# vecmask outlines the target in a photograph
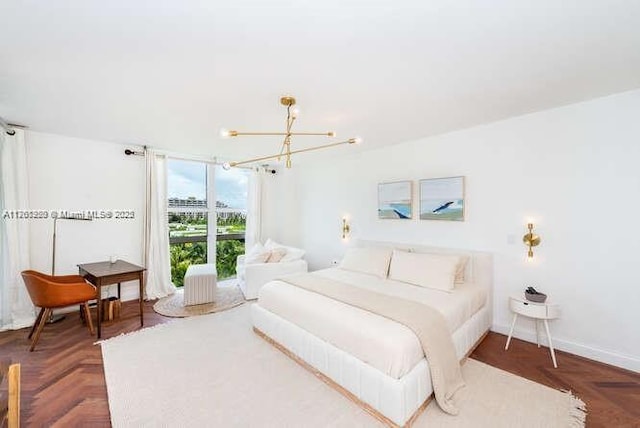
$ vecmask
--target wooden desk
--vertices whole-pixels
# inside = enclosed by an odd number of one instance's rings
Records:
[[[144,323],[143,316],[143,277],[145,268],[132,264],[122,260],[118,260],[114,263],[106,262],[91,263],[78,265],[79,270],[79,274],[92,284],[96,286],[97,304],[97,337],[101,339],[101,320],[102,316],[101,291],[101,287],[114,284],[118,284],[118,298],[120,298],[120,292],[121,282],[139,280],[139,289],[140,295],[139,299],[140,319],[141,327]]]

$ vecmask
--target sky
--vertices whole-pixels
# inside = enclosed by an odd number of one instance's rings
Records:
[[[173,197],[186,198],[192,196],[198,199],[206,199],[206,165],[199,162],[186,161],[169,159],[168,164],[168,197]],[[227,171],[216,165],[215,177],[216,187],[216,200],[223,202],[233,208],[246,209],[247,200],[248,177],[245,170],[234,168]]]

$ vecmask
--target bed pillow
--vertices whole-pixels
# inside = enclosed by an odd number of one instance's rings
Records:
[[[376,247],[365,247],[361,248],[349,248],[341,262],[340,267],[341,269],[365,273],[375,275],[383,279],[387,277],[392,250],[388,248]]]
[[[404,282],[423,287],[437,289],[450,292],[454,289],[454,285],[456,274],[460,260],[460,256],[409,252],[394,250],[391,261],[389,271],[389,279]]]
[[[246,253],[245,260],[245,264],[266,263],[271,255],[271,251],[267,249],[260,243],[256,243],[251,249],[250,251]]]
[[[459,262],[456,268],[456,273],[454,282],[456,285],[465,283],[466,279],[465,275],[466,269],[467,264],[469,260],[469,256],[463,255],[462,256],[458,256],[459,258]]]
[[[299,260],[303,258],[305,254],[305,250],[293,247],[286,246],[276,242],[270,239],[268,239],[265,244],[265,248],[272,251],[278,248],[285,249],[286,253],[279,262],[289,262]]]

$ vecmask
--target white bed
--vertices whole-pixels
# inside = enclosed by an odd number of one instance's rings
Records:
[[[350,398],[359,400],[364,407],[380,419],[401,426],[411,422],[433,393],[428,365],[417,337],[409,328],[391,320],[281,281],[273,281],[262,287],[258,303],[252,306],[253,325],[257,332],[265,336],[348,392]],[[416,286],[371,275],[334,268],[315,272],[320,275],[359,287],[427,304],[441,311],[451,332],[458,359],[462,359],[474,348],[490,327],[492,319],[492,259],[490,254],[410,245],[361,241],[360,246],[387,246],[419,252],[446,254],[460,254],[470,257],[466,268],[464,284],[458,284],[452,293]]]

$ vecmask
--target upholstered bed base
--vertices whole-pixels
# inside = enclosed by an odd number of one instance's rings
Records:
[[[342,388],[336,388],[350,398],[359,400],[365,409],[387,424],[401,426],[411,423],[424,408],[432,392],[431,380],[427,361],[423,359],[410,371],[399,379],[393,378],[313,335],[294,324],[263,308],[258,303],[251,306],[254,330],[273,344],[289,352],[288,355],[301,360]],[[462,360],[477,346],[490,327],[491,321],[490,305],[486,305],[452,334],[457,356]]]

